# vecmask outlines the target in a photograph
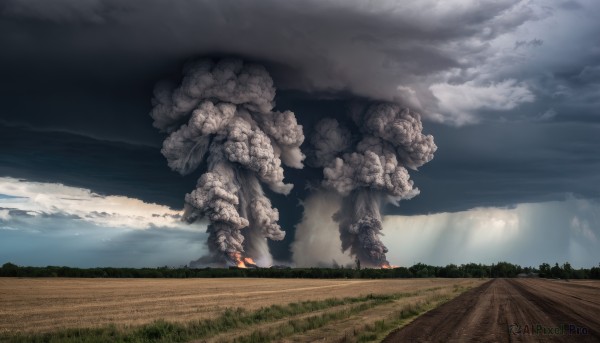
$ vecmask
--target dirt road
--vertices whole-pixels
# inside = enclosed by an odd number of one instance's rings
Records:
[[[562,280],[522,279],[494,279],[421,316],[408,325],[388,336],[383,342],[600,342],[600,282],[570,282]]]

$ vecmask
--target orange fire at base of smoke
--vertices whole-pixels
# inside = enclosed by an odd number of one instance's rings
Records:
[[[381,269],[391,269],[398,268],[398,266],[392,265],[389,264],[389,263],[385,263],[380,266]]]
[[[235,253],[230,254],[230,257],[234,262],[238,268],[248,268],[248,265],[254,266],[255,268],[256,264],[252,258],[248,257],[242,257],[241,253],[237,252]]]

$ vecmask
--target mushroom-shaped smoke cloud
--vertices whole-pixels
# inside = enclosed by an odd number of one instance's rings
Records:
[[[349,250],[351,254],[359,258],[364,265],[378,267],[390,266],[386,258],[387,249],[379,238],[382,229],[380,207],[384,201],[398,205],[399,200],[412,198],[418,194],[419,190],[415,188],[406,168],[415,169],[430,161],[437,148],[431,135],[423,135],[421,119],[418,114],[396,104],[388,103],[377,103],[369,106],[357,106],[352,108],[351,116],[361,137],[353,140],[350,131],[334,119],[328,118],[322,120],[316,125],[315,132],[310,141],[314,150],[311,156],[313,165],[323,167],[323,184],[326,188],[334,190],[344,197],[340,209],[334,216],[334,220],[338,222],[343,251]]]
[[[244,256],[268,263],[271,259],[265,239],[280,240],[286,235],[278,224],[279,215],[263,192],[260,181],[277,193],[288,194],[292,188],[291,184],[284,183],[282,163],[293,168],[303,168],[304,156],[299,148],[304,140],[302,129],[291,111],[273,112],[275,91],[271,77],[261,65],[247,64],[238,59],[226,59],[214,62],[208,58],[188,63],[184,68],[181,84],[177,86],[164,82],[158,83],[154,90],[153,107],[150,114],[154,121],[154,126],[170,135],[165,139],[161,152],[166,158],[170,168],[184,175],[193,172],[204,162],[207,154],[207,172],[200,177],[195,190],[185,196],[185,220],[192,222],[205,217],[210,221],[208,243],[212,262],[223,261],[244,267]]]

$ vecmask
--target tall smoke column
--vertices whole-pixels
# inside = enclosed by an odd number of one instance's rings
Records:
[[[384,267],[390,266],[385,255],[389,251],[380,240],[382,221],[380,207],[385,201],[397,205],[400,200],[409,199],[419,194],[419,190],[415,188],[406,168],[416,169],[431,160],[437,148],[431,135],[423,135],[421,117],[416,113],[393,103],[378,103],[367,106],[357,106],[352,109],[351,116],[361,136],[353,139],[351,131],[344,127],[336,119],[326,118],[317,123],[315,132],[310,141],[314,148],[311,158],[313,165],[323,167],[323,185],[338,192],[343,198],[340,210],[332,216],[339,224],[340,237],[343,251],[349,250],[352,255],[360,259],[365,266]]]
[[[184,175],[194,172],[206,159],[207,171],[199,178],[196,188],[185,196],[185,206],[184,219],[190,223],[205,217],[210,221],[208,243],[211,263],[222,261],[244,267],[244,257],[252,258],[267,264],[271,262],[266,239],[282,240],[285,235],[278,223],[279,214],[262,190],[261,181],[277,193],[288,194],[293,186],[285,183],[281,163],[294,168],[303,168],[304,156],[299,148],[304,140],[302,126],[298,125],[293,112],[273,112],[275,91],[271,77],[263,67],[255,64],[246,64],[238,59],[225,59],[215,62],[209,59],[202,59],[188,64],[184,67],[182,83],[176,87],[166,82],[160,82],[155,86],[151,114],[155,127],[169,134],[165,140],[161,152],[166,158],[170,168]]]

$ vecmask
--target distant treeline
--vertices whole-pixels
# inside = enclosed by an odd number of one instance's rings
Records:
[[[430,277],[453,278],[539,277],[569,279],[600,279],[600,263],[598,267],[575,269],[567,262],[561,266],[557,262],[553,267],[546,263],[541,264],[539,268],[529,267],[524,267],[506,262],[499,262],[491,265],[476,264],[472,263],[459,265],[451,264],[444,267],[427,265],[422,263],[416,264],[408,268],[404,267],[399,267],[391,269],[382,269],[360,268],[360,262],[353,268],[285,268],[281,267],[273,268],[244,269],[232,268],[206,268],[198,269],[185,267],[175,268],[170,267],[146,268],[77,268],[52,266],[42,267],[24,267],[9,263],[5,263],[0,269],[0,277],[53,277],[96,278],[213,278],[236,277],[277,278],[341,278],[364,279],[399,278],[423,278]]]

